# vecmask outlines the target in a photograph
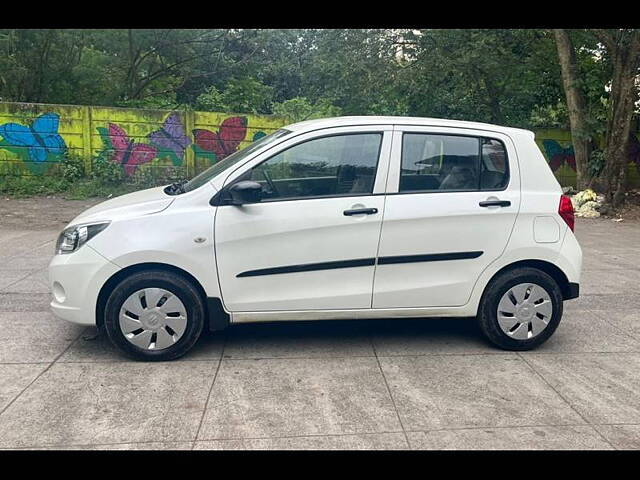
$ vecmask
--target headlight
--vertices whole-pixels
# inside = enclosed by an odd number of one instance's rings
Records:
[[[67,254],[72,253],[80,248],[85,243],[106,228],[110,222],[98,222],[100,223],[84,224],[68,227],[59,236],[56,243],[56,254]]]

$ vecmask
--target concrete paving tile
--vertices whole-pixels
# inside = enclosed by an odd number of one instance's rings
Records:
[[[609,352],[640,352],[640,336],[635,339],[604,319],[599,311],[570,311],[565,313],[556,331],[547,341],[535,349],[520,353],[527,355],[541,353],[566,353]]]
[[[605,437],[607,441],[611,443],[614,448],[622,450],[640,450],[640,425],[595,425],[595,427],[601,435]]]
[[[29,270],[18,269],[14,270],[0,270],[0,292],[5,292],[9,286],[27,277],[32,272]]]
[[[50,244],[51,250],[52,254],[54,248],[51,244],[56,240],[59,233],[59,231],[50,231],[52,230],[38,231],[34,230],[27,235],[22,235],[12,240],[3,242],[0,243],[0,257],[7,259],[31,253],[42,248],[46,244]]]
[[[617,256],[605,255],[606,254],[596,255],[588,255],[583,257],[582,272],[584,273],[602,270],[619,271],[623,272],[630,267],[628,259]],[[580,281],[584,281],[583,277]]]
[[[67,348],[83,331],[85,327],[56,319],[50,312],[0,312],[0,363],[20,363],[51,362]]]
[[[218,362],[174,362],[170,363],[145,363],[55,364],[32,384],[0,417],[0,448],[40,446],[84,445],[92,444],[187,441],[194,440]]]
[[[53,254],[53,246],[51,246],[49,254],[45,255],[31,255],[31,254],[14,257],[6,260],[0,263],[0,273],[10,270],[24,270],[30,273],[47,269],[51,261]]]
[[[0,312],[48,312],[50,308],[51,296],[50,294],[40,293],[10,293],[0,292]]]
[[[213,388],[198,440],[208,440],[230,438],[280,437],[282,436],[348,434],[402,431],[397,416],[375,358],[353,357],[352,358],[326,359],[223,360]]]
[[[633,292],[636,286],[640,285],[640,270],[620,269],[600,269],[589,271],[587,275],[582,275],[580,286],[580,295],[599,294],[619,294],[625,292]]]
[[[28,230],[23,230],[7,228],[2,228],[0,231],[0,244],[7,243],[11,243],[18,242],[20,237],[26,236],[31,234],[32,232]]]
[[[526,363],[515,354],[499,355],[434,355],[415,357],[381,357],[380,361],[405,430],[425,430],[470,427],[522,426],[539,424],[546,425],[560,425],[585,423]]]
[[[628,335],[633,337],[637,340],[640,340],[640,310],[634,309],[629,310],[622,308],[615,308],[617,309],[601,310],[592,312],[599,317],[617,327],[623,331]]]
[[[564,302],[564,311],[591,310],[610,310],[613,304],[616,308],[631,309],[640,309],[640,295],[631,294],[623,291],[617,294],[589,294],[582,295],[578,298]]]
[[[30,274],[26,277],[4,288],[3,291],[7,293],[36,293],[49,294],[50,291],[47,279],[43,278],[42,272],[36,272]]]
[[[418,355],[441,354],[490,353],[497,354],[504,352],[493,347],[485,340],[478,326],[475,318],[426,318],[424,319],[391,319],[372,322],[371,331],[374,346],[378,356]]]
[[[100,451],[123,450],[160,450],[164,451],[169,450],[191,450],[194,442],[146,442],[144,443],[123,443],[82,445],[69,445],[49,446],[41,447],[43,446],[28,447],[14,450],[62,450],[66,451],[71,450],[75,451],[79,450]]]
[[[13,400],[19,395],[21,391],[29,385],[49,364],[44,363],[40,364],[0,364],[0,412]]]
[[[554,355],[532,354],[525,357],[528,363],[568,402],[591,424],[640,423],[640,354],[630,353],[605,353],[603,354],[582,354]]]
[[[380,434],[339,435],[271,438],[251,439],[241,439],[206,441],[197,441],[193,450],[396,450],[409,449],[403,433],[382,433]]]
[[[70,362],[88,363],[99,362],[128,362],[131,360],[114,347],[105,334],[101,334],[96,337],[97,329],[93,327],[89,327],[83,335],[71,345],[71,347],[62,355],[58,361],[63,363]],[[212,334],[205,332],[193,348],[193,349],[178,361],[186,361],[193,360],[197,361],[206,360],[216,360],[220,359],[224,343],[224,334]]]
[[[428,450],[567,450],[612,450],[611,445],[603,439],[592,426],[537,426],[536,427],[496,428],[487,428],[431,431],[427,432],[407,432],[411,449]]]
[[[228,331],[228,338],[224,354],[225,358],[245,358],[327,357],[374,356],[372,345],[364,323],[360,321],[319,321],[317,322],[287,322],[268,324],[249,324],[232,326]]]

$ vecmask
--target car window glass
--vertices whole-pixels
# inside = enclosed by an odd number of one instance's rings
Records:
[[[281,152],[255,167],[246,174],[240,180],[254,180],[263,186],[263,200],[274,200],[292,198],[359,195],[372,193],[382,138],[381,132],[337,135],[313,139],[291,147]]]
[[[400,184],[399,192],[420,191],[442,191],[477,190],[479,184],[478,159],[480,150],[478,137],[471,137],[450,135],[405,133],[403,136]]]
[[[504,145],[501,141],[493,139],[483,138],[482,143],[481,170],[481,190],[491,190],[502,189],[506,187],[509,178],[507,157]]]

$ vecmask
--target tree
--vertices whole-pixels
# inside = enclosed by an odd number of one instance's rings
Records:
[[[612,65],[612,74],[609,101],[609,107],[605,140],[605,166],[604,170],[605,192],[608,200],[614,208],[620,206],[624,201],[626,190],[626,168],[628,160],[630,145],[632,119],[638,97],[638,89],[636,83],[640,61],[640,29],[620,29],[618,30],[598,30],[594,32],[603,44]]]
[[[567,30],[555,28],[554,33],[562,76],[571,129],[572,140],[575,156],[578,189],[583,190],[591,184],[588,166],[589,157],[591,152],[591,138],[588,132],[586,102],[580,78],[575,50]]]
[[[429,116],[486,122],[512,126],[529,127],[533,108],[540,105],[556,105],[562,94],[553,40],[544,32],[532,30],[496,30],[467,29],[463,30],[425,30],[404,35],[404,43],[411,42],[413,46],[401,68],[401,81],[397,88],[406,99],[410,115]]]
[[[326,99],[322,99],[312,105],[305,97],[296,97],[273,105],[273,113],[279,115],[285,116],[293,122],[300,122],[306,120],[318,118],[325,118],[339,116],[341,115],[341,109],[329,103]]]

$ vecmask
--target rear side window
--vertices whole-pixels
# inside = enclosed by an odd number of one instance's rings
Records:
[[[460,191],[497,190],[504,189],[508,182],[508,163],[504,145],[498,140],[478,137],[454,135],[407,133],[403,135],[401,172],[399,192]]]
[[[481,177],[481,190],[499,190],[504,189],[507,185],[509,177],[507,156],[504,144],[498,140],[486,138],[482,138]]]

